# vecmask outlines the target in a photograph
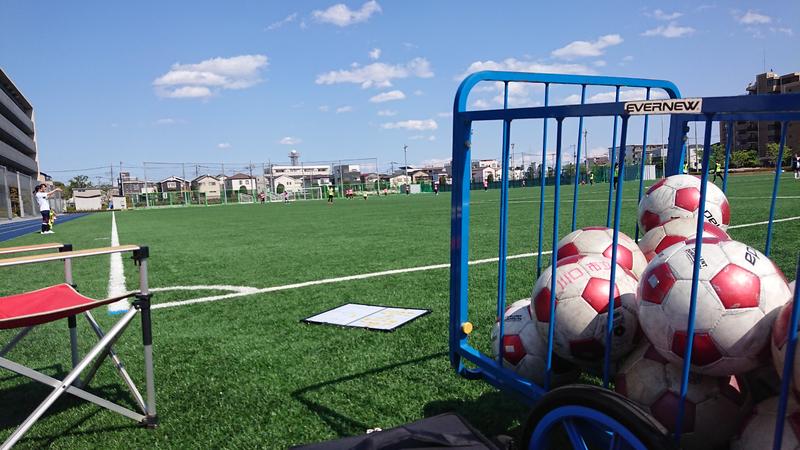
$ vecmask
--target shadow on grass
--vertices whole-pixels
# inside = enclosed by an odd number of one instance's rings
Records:
[[[526,407],[509,396],[499,391],[494,391],[482,395],[476,399],[470,400],[454,399],[433,401],[426,404],[423,411],[425,418],[448,412],[457,412],[488,437],[500,434],[515,436],[519,434],[519,424],[524,421],[528,411]],[[308,398],[310,394],[331,386],[377,375],[406,366],[417,364],[447,356],[447,352],[441,352],[368,370],[312,385],[292,392],[291,396],[315,414],[331,429],[339,436],[348,436],[354,433],[362,433],[373,426],[342,414],[329,406]]]
[[[14,379],[27,380],[0,390],[0,405],[2,405],[2,414],[0,414],[0,442],[6,439],[39,405],[53,391],[52,387],[16,374],[1,378],[0,382],[14,383]],[[65,436],[86,435],[97,433],[135,428],[139,425],[131,421],[131,425],[125,426],[113,426],[97,428],[91,430],[75,431],[98,413],[105,410],[99,406],[91,405],[94,409],[70,424],[65,424],[63,432],[33,437],[24,437],[22,442],[36,443],[35,447],[50,447],[56,440]],[[130,393],[124,386],[117,384],[110,384],[97,387],[84,388],[85,390],[110,401],[135,410],[136,408],[131,402]],[[65,392],[47,411],[44,417],[57,415],[73,408],[85,405],[89,403]],[[43,368],[34,369],[40,372],[45,373],[56,379],[62,379],[68,374],[59,363]]]
[[[356,429],[362,432],[372,426],[346,416],[326,406],[306,397],[306,395],[330,386],[372,376],[393,370],[404,366],[416,364],[447,356],[447,352],[441,352],[418,358],[396,363],[323,382],[302,388],[291,393],[292,397],[314,413],[332,429],[339,436],[351,435]]]

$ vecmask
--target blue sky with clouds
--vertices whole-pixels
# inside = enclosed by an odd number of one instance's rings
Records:
[[[494,69],[597,74],[669,79],[677,84],[685,96],[739,95],[765,66],[781,73],[800,70],[800,2],[773,1],[661,2],[402,1],[188,2],[73,2],[4,0],[0,38],[0,64],[35,106],[41,164],[44,171],[141,161],[234,162],[285,160],[290,149],[298,149],[306,161],[377,157],[381,167],[402,159],[405,144],[411,164],[449,158],[452,99],[460,79],[471,70]],[[493,157],[499,153],[499,127],[486,126],[475,130],[475,157]],[[542,154],[536,125],[514,134],[515,151]],[[497,107],[498,90],[489,84],[469,99],[473,108]],[[519,88],[511,91],[512,106],[540,104],[541,90]],[[590,124],[590,150],[610,145],[610,127]],[[551,94],[555,102],[569,102],[578,91],[565,89]],[[598,101],[606,98],[608,89],[589,91]]]

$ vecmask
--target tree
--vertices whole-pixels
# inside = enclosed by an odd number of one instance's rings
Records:
[[[489,183],[493,183],[494,179],[494,175],[492,174],[488,174],[487,178],[487,182]]]
[[[778,143],[769,143],[767,146],[767,150],[766,155],[769,163],[774,166],[777,159],[779,153],[780,147]],[[788,145],[784,147],[782,166],[790,164],[792,155],[792,150]]]
[[[740,150],[736,151],[732,151],[731,156],[731,165],[736,168],[751,167],[757,167],[759,163],[756,151],[754,150]]]
[[[67,186],[71,189],[79,189],[88,188],[93,186],[88,176],[84,175],[77,175],[69,180]]]

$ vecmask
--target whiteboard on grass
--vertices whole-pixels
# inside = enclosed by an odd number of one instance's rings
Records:
[[[349,303],[307,318],[302,322],[318,324],[325,324],[349,327],[367,328],[373,330],[390,331],[430,312],[430,310],[401,308],[358,304]]]

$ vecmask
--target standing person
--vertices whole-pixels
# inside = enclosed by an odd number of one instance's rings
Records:
[[[593,186],[594,182],[594,174],[595,173],[591,172],[589,174],[589,182],[590,186]]]
[[[526,180],[524,177],[521,181],[521,185],[523,188],[526,187]]]
[[[487,191],[488,189],[488,182],[485,178],[483,181],[483,187],[484,191]]]
[[[411,185],[407,184],[405,186],[405,191],[406,195],[410,195],[410,186]]]
[[[715,167],[713,173],[714,177],[712,182],[716,182],[717,177],[723,178],[723,168],[721,163],[717,161],[715,164]]]
[[[435,181],[434,184],[433,189],[436,196],[438,196],[439,192],[439,181]]]
[[[619,173],[619,163],[615,163],[613,178],[614,189],[618,189]]]
[[[334,194],[334,189],[333,185],[329,185],[327,191],[327,202],[329,205],[329,206],[333,204]]]
[[[283,195],[283,202],[284,204],[288,204],[289,202],[289,194],[287,190],[284,190]]]
[[[794,177],[796,180],[800,180],[800,155],[796,153],[795,153],[793,161],[794,165]]]
[[[36,187],[35,196],[42,218],[41,234],[51,234],[55,233],[51,230],[50,223],[50,207],[48,199],[57,192],[61,191],[61,189],[57,188],[46,193],[46,184],[41,184]]]
[[[266,196],[264,191],[261,191],[259,195],[259,199],[262,205],[265,204],[265,200]]]
[[[685,161],[683,167],[683,173],[685,174],[689,174],[689,169],[688,162]]]

